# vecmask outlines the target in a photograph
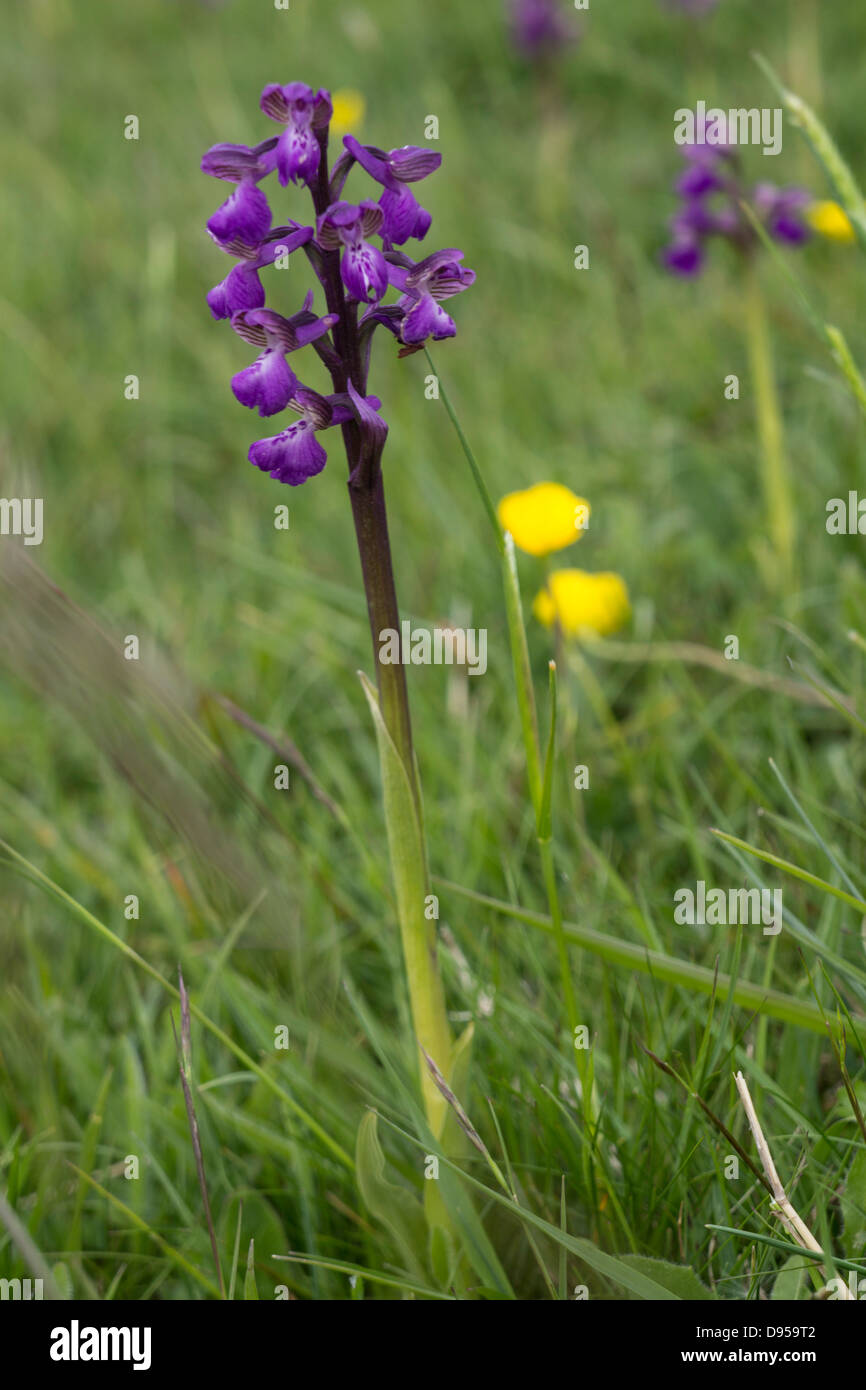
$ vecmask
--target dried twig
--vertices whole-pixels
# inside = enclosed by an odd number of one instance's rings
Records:
[[[786,1229],[797,1244],[815,1254],[824,1255],[824,1251],[789,1200],[776,1169],[773,1158],[759,1122],[747,1084],[742,1072],[736,1072],[735,1081],[758,1152],[763,1167],[773,1194],[772,1205]],[[853,1299],[854,1296],[844,1283],[840,1281],[843,1291],[839,1293],[842,1299]]]
[[[314,797],[329,810],[332,815],[342,822],[343,818],[340,808],[318,783],[309,765],[296,745],[285,735],[275,735],[227,697],[217,694],[214,701],[229,715],[232,720],[252,734],[295,768],[309,787]]]

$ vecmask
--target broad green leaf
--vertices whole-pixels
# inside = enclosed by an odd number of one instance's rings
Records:
[[[772,1301],[793,1301],[809,1299],[812,1285],[809,1276],[809,1263],[800,1255],[792,1255],[785,1261],[774,1280],[771,1296]]]
[[[418,1041],[433,1058],[447,1080],[451,1069],[451,1042],[441,981],[435,963],[436,939],[434,922],[425,917],[428,882],[426,855],[418,811],[406,769],[384,721],[375,689],[363,672],[359,675],[376,730],[382,780],[385,817],[391,865],[397,900],[398,916],[413,1019]],[[425,1105],[432,1132],[438,1137],[442,1134],[447,1112],[447,1104],[426,1069],[421,1067],[421,1082]]]
[[[679,1265],[666,1261],[634,1254],[629,1254],[619,1257],[621,1262],[630,1268],[644,1275],[680,1299],[691,1301],[717,1301],[715,1294],[702,1283],[691,1267]]]
[[[427,1274],[420,1256],[427,1243],[427,1233],[423,1209],[420,1201],[405,1188],[389,1181],[385,1175],[386,1158],[378,1137],[376,1112],[371,1110],[364,1115],[359,1126],[356,1147],[356,1168],[358,1184],[364,1202],[373,1219],[388,1231],[399,1251],[405,1267],[416,1278],[423,1279]]]

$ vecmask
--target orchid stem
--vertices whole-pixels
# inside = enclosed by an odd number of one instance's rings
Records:
[[[349,471],[348,484],[369,618],[375,665],[379,712],[386,732],[385,747],[380,746],[391,867],[396,893],[402,947],[414,1037],[433,1057],[446,1079],[451,1072],[451,1038],[437,957],[435,924],[425,916],[429,890],[429,874],[424,836],[421,790],[413,746],[407,682],[403,663],[384,664],[379,657],[384,632],[401,630],[391,554],[383,479],[379,455],[365,455],[359,430],[353,422],[342,426]],[[349,382],[362,397],[366,391],[366,374],[363,363],[356,309],[348,303],[341,278],[339,253],[324,250],[319,273],[329,311],[338,317],[333,331],[339,357],[331,373],[335,391],[344,392]],[[394,821],[396,812],[388,791],[389,761],[395,753],[407,781],[418,834],[401,835]],[[428,1124],[437,1138],[442,1131],[446,1106],[431,1079],[421,1071],[421,1087]],[[318,177],[312,189],[317,216],[322,216],[330,201],[326,137],[322,135]]]

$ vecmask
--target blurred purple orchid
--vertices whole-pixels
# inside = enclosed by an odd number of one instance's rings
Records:
[[[535,61],[549,57],[559,50],[576,42],[580,36],[580,28],[572,15],[568,14],[556,0],[510,0],[507,7],[510,36],[515,47],[528,60]]]
[[[739,156],[735,146],[702,143],[682,146],[682,151],[688,165],[674,186],[682,202],[671,220],[671,240],[662,253],[663,262],[672,273],[686,277],[698,275],[706,262],[706,243],[713,237],[722,237],[744,254],[750,253],[758,243],[757,234],[740,205],[744,202],[751,205],[774,241],[799,246],[811,235],[802,213],[812,199],[806,191],[794,187],[782,188],[762,181],[749,190],[743,183]]]

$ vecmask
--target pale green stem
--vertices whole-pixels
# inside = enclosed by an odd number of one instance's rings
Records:
[[[747,345],[755,404],[763,491],[768,517],[768,527],[776,566],[775,583],[780,592],[786,595],[792,592],[794,576],[795,523],[790,488],[789,468],[785,450],[783,426],[776,385],[765,303],[756,265],[750,261],[746,274],[745,316]]]

